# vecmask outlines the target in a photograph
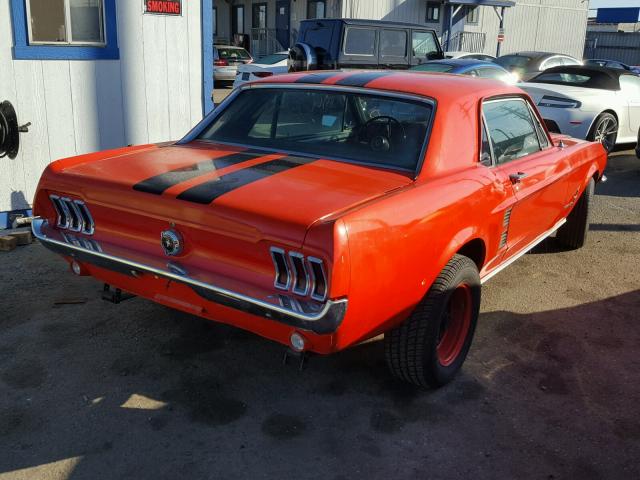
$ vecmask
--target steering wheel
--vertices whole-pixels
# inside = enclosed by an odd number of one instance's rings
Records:
[[[407,136],[406,131],[402,123],[393,117],[386,115],[380,115],[367,120],[361,127],[362,131],[361,135],[365,141],[369,143],[371,149],[375,151],[388,151],[391,149],[391,145],[390,141],[393,135],[392,130],[392,125],[399,127],[402,133],[402,138],[405,140]],[[377,132],[372,132],[374,124],[384,122],[382,126],[386,127],[386,136]]]

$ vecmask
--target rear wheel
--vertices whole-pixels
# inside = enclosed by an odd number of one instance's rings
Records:
[[[405,322],[393,330],[385,334],[385,354],[388,366],[393,375],[408,382],[425,387],[438,387],[450,382],[464,363],[472,341],[479,313],[481,293],[480,281],[477,266],[471,259],[456,254],[439,275],[423,299]]]
[[[640,160],[640,130],[639,128],[637,142],[635,150],[636,155]]]
[[[569,248],[574,249],[581,248],[586,242],[589,229],[589,223],[593,194],[594,196],[595,182],[592,178],[588,184],[585,190],[575,205],[573,209],[567,218],[567,222],[558,230],[557,239],[560,243]]]
[[[601,143],[607,152],[608,153],[612,152],[616,143],[618,128],[618,122],[613,114],[607,113],[602,113],[595,121],[587,138],[588,140]]]

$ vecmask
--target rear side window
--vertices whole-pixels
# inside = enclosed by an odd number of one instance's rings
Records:
[[[402,30],[382,30],[380,34],[380,48],[381,56],[402,57],[406,57],[407,51],[407,32]]]
[[[412,31],[412,53],[415,58],[425,60],[432,59],[439,55],[439,51],[437,41],[433,33],[426,31]]]
[[[376,51],[376,30],[372,29],[358,28],[348,28],[346,32],[344,53],[347,55],[374,56]]]
[[[483,112],[496,164],[503,164],[523,157],[541,150],[539,134],[536,123],[526,102],[522,99],[491,100],[483,104]]]

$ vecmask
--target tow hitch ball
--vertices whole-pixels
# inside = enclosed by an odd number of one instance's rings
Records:
[[[104,300],[114,304],[119,304],[124,301],[135,297],[135,295],[125,292],[118,288],[112,289],[110,285],[105,283],[103,287],[102,298]]]

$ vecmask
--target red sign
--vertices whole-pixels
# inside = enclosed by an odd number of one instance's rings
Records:
[[[153,14],[170,15],[181,15],[182,13],[181,5],[183,0],[144,0],[145,9],[145,13]]]
[[[503,42],[505,38],[505,35],[503,34],[498,34],[497,41],[499,42]]]

